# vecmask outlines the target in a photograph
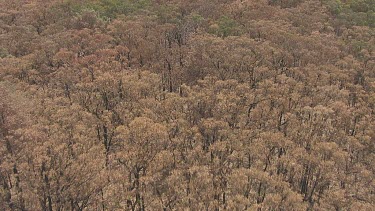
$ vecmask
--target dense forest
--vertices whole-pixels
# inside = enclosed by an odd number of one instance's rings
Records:
[[[81,210],[283,210],[287,211],[312,210],[375,210],[375,0],[0,0],[0,210],[44,211]]]

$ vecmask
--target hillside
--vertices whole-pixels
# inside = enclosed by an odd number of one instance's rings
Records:
[[[0,210],[265,210],[375,210],[375,0],[11,0],[0,0]]]

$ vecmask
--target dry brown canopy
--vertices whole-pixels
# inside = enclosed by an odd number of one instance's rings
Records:
[[[367,7],[372,1],[245,1],[227,0],[205,1],[95,0],[73,1],[67,0],[31,1],[0,1],[0,210],[7,210],[292,210],[374,210],[375,138],[375,83],[374,28],[371,24],[372,10]]]

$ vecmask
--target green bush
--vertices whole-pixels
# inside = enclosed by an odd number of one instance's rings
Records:
[[[105,18],[114,18],[118,15],[123,14],[128,15],[135,12],[149,8],[151,4],[151,0],[94,0],[90,0],[78,2],[73,0],[64,3],[62,6],[69,7],[70,10],[76,14],[82,13],[83,11],[92,10],[98,13],[99,16]]]
[[[2,48],[0,48],[0,58],[4,58],[8,56],[9,56],[9,54],[7,50],[8,49]]]
[[[210,26],[209,31],[211,33],[221,37],[233,36],[237,36],[241,34],[241,31],[239,26],[235,20],[229,17],[225,16],[221,16],[217,22],[217,23]]]
[[[335,16],[344,23],[351,25],[364,26],[375,27],[375,0],[354,0],[350,1],[330,0],[325,0],[323,1],[326,5],[331,14]]]

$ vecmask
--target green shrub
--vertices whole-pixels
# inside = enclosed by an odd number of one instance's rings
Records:
[[[375,27],[375,0],[354,0],[350,1],[330,0],[324,0],[323,2],[325,3],[329,11],[340,20],[348,25],[367,26],[371,27]]]
[[[61,6],[68,7],[73,13],[77,14],[81,14],[83,11],[92,10],[98,13],[99,16],[103,18],[114,18],[121,14],[128,15],[135,12],[149,8],[151,4],[151,0],[90,0],[82,1],[78,2],[78,1],[71,0],[62,4]]]
[[[210,26],[209,31],[211,33],[221,37],[233,36],[237,36],[241,34],[241,31],[239,26],[235,20],[229,17],[225,16],[221,16],[217,22],[217,23]]]

